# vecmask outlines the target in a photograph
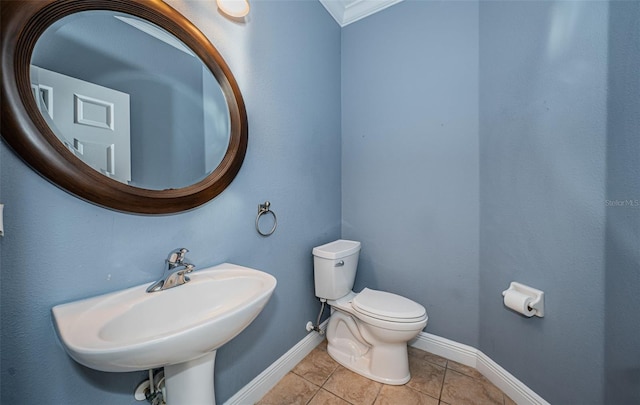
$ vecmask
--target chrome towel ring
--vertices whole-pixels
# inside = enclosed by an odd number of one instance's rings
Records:
[[[258,233],[263,236],[269,236],[274,233],[277,227],[277,218],[274,212],[270,210],[270,202],[266,200],[264,204],[259,204],[258,208],[258,212],[255,223],[255,226]],[[270,213],[273,217],[274,223],[271,229],[267,232],[262,232],[259,225],[260,217],[266,213]]]

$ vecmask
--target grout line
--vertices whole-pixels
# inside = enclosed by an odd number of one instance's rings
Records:
[[[321,388],[323,388],[329,380],[331,377],[339,367],[339,365],[334,368],[334,369],[327,377],[321,386]],[[329,392],[332,392],[330,391],[326,390]]]
[[[308,405],[318,393],[319,392],[319,388],[318,390],[316,390],[314,394],[311,397],[305,404]]]
[[[432,399],[439,400],[439,398],[434,397],[434,396],[429,393],[428,393],[421,391],[420,390],[409,386],[405,384],[403,386],[412,391],[420,395],[426,396]]]
[[[384,385],[385,384],[380,383],[380,388],[379,386],[378,392],[377,392],[373,402],[374,405],[379,396]]]
[[[449,368],[449,360],[446,360],[445,369],[444,373],[443,374],[443,378],[441,386],[440,393],[438,400],[441,401],[442,401],[442,395],[444,388],[445,381],[446,379],[446,375]]]

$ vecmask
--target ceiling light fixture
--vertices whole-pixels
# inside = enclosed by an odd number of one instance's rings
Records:
[[[231,17],[238,18],[242,18],[249,14],[250,8],[248,0],[216,0],[217,5],[220,10],[225,14]]]

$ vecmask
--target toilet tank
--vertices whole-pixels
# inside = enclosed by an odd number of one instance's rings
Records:
[[[314,248],[312,252],[314,256],[314,267],[315,295],[319,298],[333,300],[340,298],[348,294],[353,288],[361,245],[359,241],[342,240],[338,240]]]

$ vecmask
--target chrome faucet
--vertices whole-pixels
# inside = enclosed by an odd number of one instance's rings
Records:
[[[193,271],[195,265],[185,262],[185,256],[188,251],[186,248],[180,248],[171,252],[166,260],[166,266],[163,275],[163,279],[156,282],[147,288],[146,292],[153,292],[160,291],[175,287],[184,284],[191,279],[185,275]]]

